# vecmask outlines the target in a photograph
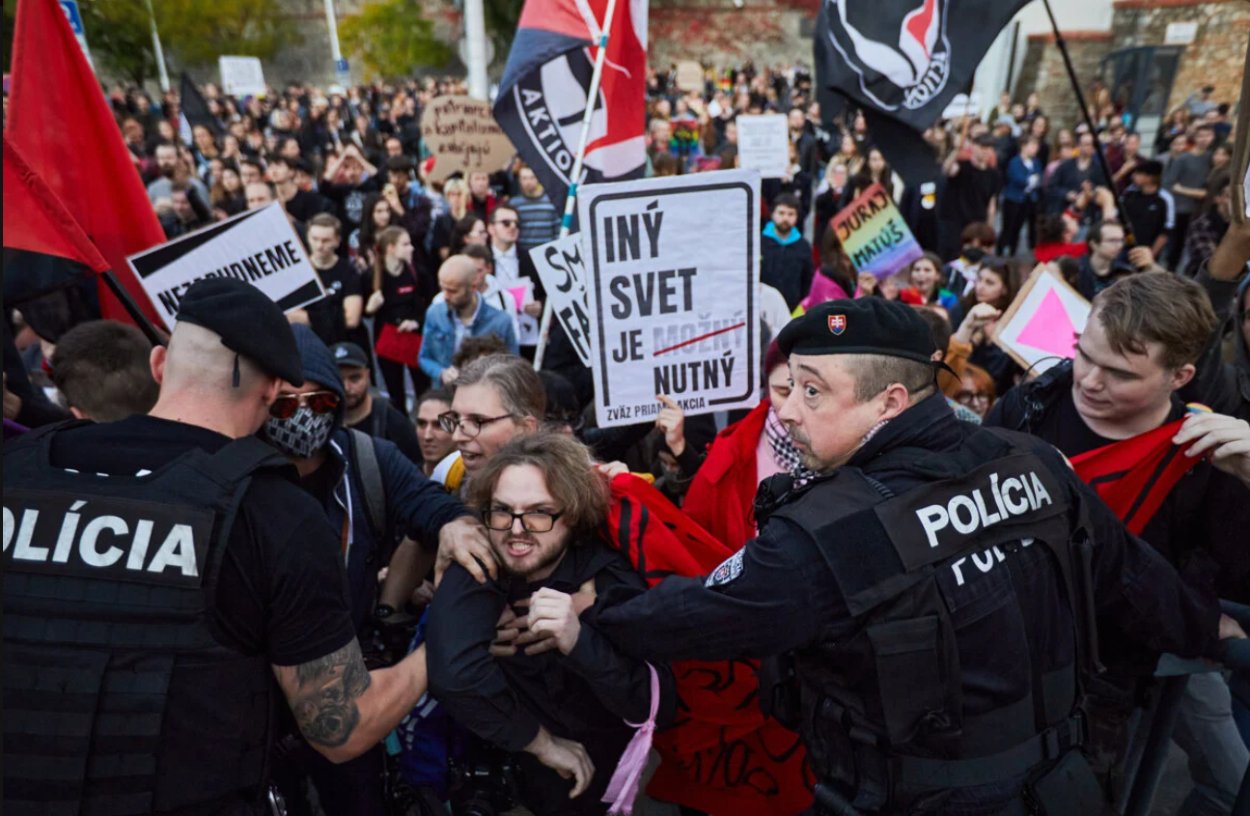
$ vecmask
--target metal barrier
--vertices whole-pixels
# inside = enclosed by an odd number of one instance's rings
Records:
[[[1148,816],[1165,765],[1171,739],[1187,684],[1191,675],[1228,669],[1243,679],[1250,679],[1250,639],[1224,641],[1221,645],[1220,666],[1201,660],[1189,660],[1166,654],[1162,657],[1155,673],[1161,680],[1157,701],[1139,728],[1144,734],[1143,744],[1139,752],[1133,753],[1141,758],[1133,768],[1126,768],[1126,794],[1121,812],[1124,816]],[[1246,770],[1232,816],[1250,816],[1250,769]],[[1222,601],[1223,611],[1250,631],[1250,606]]]

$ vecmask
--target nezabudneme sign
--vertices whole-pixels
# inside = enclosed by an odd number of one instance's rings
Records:
[[[281,206],[276,202],[262,208],[245,212],[226,220],[128,257],[127,261],[167,326],[173,327],[181,298],[189,287],[199,280],[212,277],[232,277],[254,285],[286,311],[300,307],[324,297],[324,290],[316,273],[308,260],[303,246]]]

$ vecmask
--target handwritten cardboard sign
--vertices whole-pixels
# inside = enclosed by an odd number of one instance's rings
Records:
[[[704,73],[702,65],[695,61],[684,61],[677,64],[675,75],[675,83],[678,89],[686,92],[695,91],[702,91],[704,87]]]
[[[891,278],[924,253],[889,194],[880,184],[874,184],[858,196],[846,207],[834,216],[830,223],[850,260],[858,272],[870,272],[879,279]]]
[[[489,103],[466,96],[443,96],[432,99],[422,113],[420,126],[422,139],[436,159],[430,175],[431,181],[442,181],[455,172],[467,174],[474,171],[494,172],[502,169],[514,154],[515,149],[494,118]]]

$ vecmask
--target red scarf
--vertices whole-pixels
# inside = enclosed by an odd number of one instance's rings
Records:
[[[1183,450],[1171,442],[1184,420],[1167,424],[1148,432],[1077,455],[1070,460],[1078,476],[1093,488],[1133,534],[1139,535],[1157,511],[1166,497],[1182,476],[1195,466],[1200,458],[1185,456]]]
[[[671,665],[682,704],[675,727],[656,733],[654,744],[663,761],[647,787],[650,795],[720,816],[751,815],[787,816],[805,811],[812,803],[811,782],[800,737],[761,713],[756,661],[676,661]],[[626,554],[651,587],[670,574],[689,577],[707,575],[734,552],[714,538],[647,483],[631,475],[621,475],[611,481],[612,501],[608,522],[611,544]]]

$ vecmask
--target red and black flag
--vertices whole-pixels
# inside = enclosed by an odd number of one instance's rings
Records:
[[[608,0],[526,0],[493,109],[495,118],[527,164],[532,167],[556,208],[562,212],[570,183],[586,105],[594,107],[580,184],[641,178],[646,165],[644,99],[646,71],[647,3],[636,0],[616,0],[601,82],[596,96],[588,102],[591,75],[607,12]]]
[[[651,796],[719,816],[790,816],[806,811],[813,801],[805,754],[799,735],[764,716],[760,708],[756,661],[675,661],[672,666],[681,703],[675,726],[655,734],[654,745],[663,760],[646,789]],[[734,552],[713,537],[643,480],[628,474],[611,480],[612,502],[608,523],[610,542],[629,558],[651,587],[669,575],[706,576]]]
[[[1093,488],[1132,533],[1139,536],[1177,482],[1201,460],[1197,457],[1186,456],[1172,441],[1184,420],[1178,420],[1146,433],[1077,455],[1070,460],[1078,476]]]
[[[198,126],[206,127],[216,138],[220,138],[226,133],[221,123],[212,113],[207,102],[187,74],[183,72],[181,76],[179,98],[179,128],[181,140],[188,145],[193,145],[193,127]]]
[[[969,90],[978,65],[995,38],[1027,0],[880,0],[871,3],[860,0],[822,0],[815,35],[816,83],[839,94],[863,110],[874,141],[894,168],[909,182],[928,180],[937,175],[938,167],[920,134],[937,121],[955,94]]]
[[[98,251],[117,280],[151,322],[159,327],[160,319],[126,263],[126,256],[163,242],[166,238],[100,85],[82,51],[59,4],[45,0],[19,0],[13,37],[11,88],[6,125],[6,165],[9,148],[16,148],[29,169],[36,173]],[[133,322],[122,305],[97,275],[100,309],[102,317]],[[22,237],[12,235],[6,201],[4,246]],[[24,276],[24,269],[5,265],[6,287],[11,275]]]
[[[108,268],[108,264],[61,202],[9,141],[7,135],[3,139],[3,238],[4,302],[11,308],[20,308],[25,319],[40,337],[53,342],[75,324],[91,317],[94,310],[91,300],[96,276]]]

